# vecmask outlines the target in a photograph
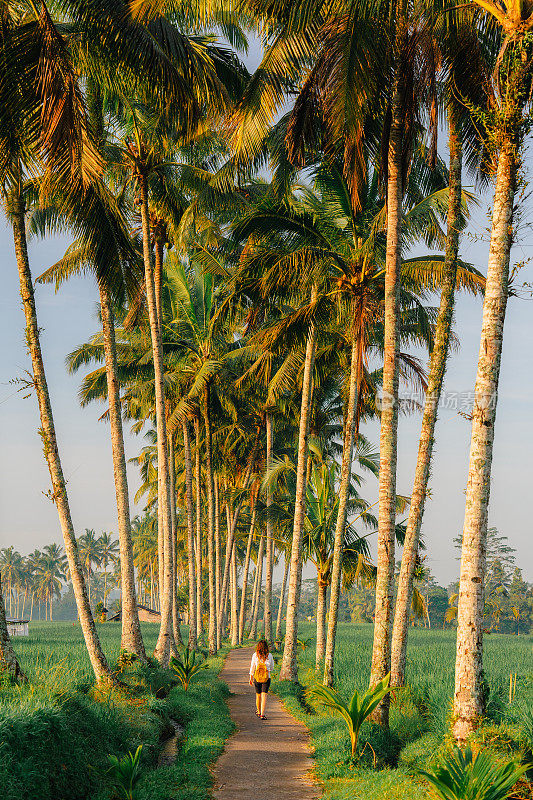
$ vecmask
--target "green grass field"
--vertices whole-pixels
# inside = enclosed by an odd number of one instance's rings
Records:
[[[224,687],[216,677],[223,660],[217,657],[186,694],[176,687],[163,701],[154,700],[153,690],[168,677],[156,669],[138,712],[109,700],[95,702],[87,692],[93,679],[79,624],[63,623],[32,623],[29,638],[14,639],[15,649],[31,681],[26,688],[0,688],[0,783],[13,787],[2,800],[81,800],[109,800],[109,788],[102,778],[107,752],[124,753],[144,740],[147,773],[139,794],[143,800],[206,800],[210,794],[209,764],[215,759],[233,728],[224,701]],[[324,800],[422,800],[428,796],[414,769],[431,766],[447,746],[453,683],[455,648],[455,631],[411,629],[408,657],[409,688],[393,696],[390,734],[370,724],[364,724],[360,741],[364,753],[356,766],[349,759],[348,736],[342,721],[308,702],[294,686],[286,683],[274,685],[291,711],[309,725],[315,750],[317,774],[324,786]],[[527,708],[533,737],[533,636],[490,635],[485,638],[485,669],[489,701],[489,718],[479,735],[485,744],[503,757],[519,753],[527,732]],[[338,631],[335,684],[346,700],[355,688],[364,690],[368,683],[373,631],[371,624],[341,624]],[[187,736],[176,765],[159,770],[154,768],[160,735],[170,715],[182,720],[187,725]],[[121,626],[109,623],[97,626],[107,657],[114,663],[119,652]],[[300,681],[306,689],[317,680],[314,668],[314,645],[300,653]],[[142,625],[147,652],[152,653],[157,637],[158,625]],[[311,624],[300,625],[300,639],[314,638],[315,632]],[[509,674],[517,674],[515,699],[509,704]]]
[[[202,800],[209,797],[212,780],[210,769],[234,728],[226,705],[227,687],[218,677],[223,661],[223,654],[208,661],[208,668],[200,672],[186,692],[173,682],[171,674],[156,666],[146,669],[138,665],[129,666],[121,676],[128,690],[94,691],[94,681],[79,625],[60,622],[31,624],[29,637],[13,639],[14,646],[29,680],[26,685],[0,684],[0,784],[4,800],[110,800],[114,797],[107,758],[109,754],[121,756],[142,744],[143,775],[135,796],[139,800]],[[159,767],[157,761],[164,736],[171,732],[170,718],[185,727],[175,764]],[[120,645],[120,625],[109,623],[97,626],[109,662],[115,664]],[[158,632],[157,624],[144,624],[143,633],[148,654],[154,650]]]
[[[276,684],[276,689],[292,711],[310,727],[317,763],[317,773],[325,787],[324,800],[420,800],[427,797],[423,784],[413,770],[430,766],[447,745],[454,678],[455,631],[411,629],[408,654],[408,688],[393,697],[390,734],[384,734],[376,725],[364,724],[359,749],[365,748],[360,763],[354,767],[349,758],[349,740],[344,723],[318,706],[306,707],[307,701],[300,703],[291,684]],[[479,734],[485,745],[502,754],[518,753],[527,731],[533,705],[533,636],[488,635],[485,640],[485,671],[489,694],[489,720]],[[336,654],[336,687],[347,701],[355,689],[364,690],[368,685],[372,646],[373,626],[364,624],[340,624],[338,631]],[[307,689],[318,679],[314,669],[315,651],[314,644],[299,654],[299,680]],[[517,673],[516,696],[509,705],[509,673]],[[314,637],[315,631],[310,624],[301,624],[300,638]]]
[[[30,634],[28,638],[18,637],[13,639],[13,645],[24,669],[31,680],[38,680],[50,684],[54,679],[55,673],[59,671],[65,680],[75,682],[93,681],[93,676],[80,625],[76,623],[66,622],[31,622],[30,627]],[[119,623],[104,623],[96,626],[106,655],[111,663],[115,663],[120,651],[120,639],[121,627]],[[153,623],[145,623],[141,625],[147,654],[151,654],[155,647],[160,626]]]

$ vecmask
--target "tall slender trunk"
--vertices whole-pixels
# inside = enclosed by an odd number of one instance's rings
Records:
[[[201,482],[201,462],[200,439],[200,420],[197,415],[194,420],[194,426],[196,443],[195,464],[196,515],[196,579],[197,601],[197,637],[202,637],[203,627],[202,615],[203,611],[203,589],[202,566],[202,505]]]
[[[402,88],[397,74],[392,104],[392,114],[388,156],[387,217],[386,265],[385,270],[383,395],[381,413],[378,532],[375,619],[370,685],[374,686],[390,672],[390,643],[392,619],[392,603],[394,586],[397,442],[399,363],[399,305],[402,205],[402,127],[403,123],[402,104]],[[388,727],[390,699],[388,694],[372,715],[375,722]]]
[[[157,508],[158,516],[158,569],[159,597],[161,598],[164,593],[164,579],[165,571],[164,567],[165,547],[165,537],[164,533],[165,527],[163,519],[164,508],[162,504],[159,500],[163,491],[164,479],[163,473],[158,469],[158,504]],[[162,265],[163,253],[161,243],[156,240],[153,262],[154,289],[158,334],[160,338],[162,334],[162,293],[161,295],[162,283],[161,279],[162,273]]]
[[[268,485],[266,497],[266,573],[264,599],[264,636],[266,641],[271,643],[272,639],[272,588],[274,559],[273,524],[271,512],[272,501],[272,489]],[[273,421],[272,414],[267,411],[266,418],[266,471],[269,475],[271,469],[273,450]]]
[[[263,531],[261,535],[258,552],[257,563],[257,574],[256,599],[251,624],[249,638],[256,638],[257,634],[258,622],[261,604],[263,567],[265,539],[265,532]]]
[[[214,482],[215,506],[215,593],[216,619],[218,620],[220,609],[221,579],[221,565],[222,561],[221,548],[220,511],[220,499],[218,475],[215,473]]]
[[[316,650],[316,669],[318,670],[322,667],[325,651],[326,617],[326,604],[328,584],[319,570],[318,575],[317,589],[318,587],[316,617],[317,617]]]
[[[499,153],[494,195],[491,237],[483,310],[481,337],[474,399],[469,467],[466,497],[457,619],[457,647],[456,656],[453,734],[460,743],[466,740],[476,727],[483,712],[482,653],[487,517],[489,499],[494,432],[504,324],[508,294],[509,266],[518,159],[518,141],[506,138]]]
[[[154,246],[154,287],[156,310],[159,328],[162,336],[163,316],[163,299],[162,295],[163,283],[163,264],[164,242],[156,235]]]
[[[334,658],[341,586],[342,566],[342,555],[346,524],[356,427],[359,383],[362,372],[362,331],[355,330],[351,352],[349,386],[349,391],[344,436],[340,483],[339,488],[339,504],[335,532],[332,566],[329,614],[325,652],[324,671],[323,683],[327,686],[332,686],[334,679]]]
[[[229,548],[231,540],[232,515],[229,504],[227,501],[225,505],[226,521],[226,526],[227,530],[226,539],[225,562],[230,563],[229,595],[231,596],[232,586],[232,573],[230,560],[231,556]],[[227,618],[226,616],[227,602],[227,594],[224,600],[224,604],[222,614],[222,624],[219,624],[217,618],[217,647],[221,646],[223,636],[225,631]]]
[[[302,543],[305,512],[306,472],[308,449],[309,424],[312,402],[312,380],[315,357],[317,335],[315,325],[311,323],[307,338],[301,402],[298,448],[297,471],[294,520],[290,567],[290,577],[287,610],[285,644],[280,675],[281,680],[297,681],[297,658],[298,612],[300,600],[302,567]],[[313,287],[310,303],[316,302],[317,289]]]
[[[232,573],[231,602],[231,643],[232,647],[237,646],[238,642],[239,625],[238,614],[238,587],[237,556],[236,548],[234,546],[232,556],[232,565],[231,569]]]
[[[244,492],[234,511],[228,531],[228,537],[224,570],[222,581],[221,594],[221,604],[220,615],[217,621],[217,636],[221,636],[223,609],[226,601],[229,577],[230,561],[234,545],[236,531],[242,505],[244,501]],[[248,489],[251,480],[259,442],[259,433],[257,433],[247,469],[244,477],[243,488],[244,490]]]
[[[391,650],[391,686],[404,686],[409,614],[412,597],[414,573],[431,464],[434,435],[449,349],[457,273],[457,262],[461,221],[462,157],[462,145],[453,110],[449,110],[449,150],[450,154],[448,211],[444,274],[439,311],[436,326],[434,347],[432,351],[414,482],[399,577]]]
[[[147,177],[142,172],[139,176],[140,199],[146,296],[150,328],[153,356],[157,444],[158,478],[158,507],[161,513],[163,544],[163,574],[160,584],[161,624],[159,634],[153,656],[165,667],[169,660],[171,640],[172,605],[172,529],[169,484],[169,464],[167,442],[162,335],[159,323],[154,282],[154,271],[150,241]]]
[[[280,599],[277,618],[275,638],[276,642],[280,640],[281,632],[282,617],[284,602],[285,593],[288,574],[289,566],[289,560],[285,555],[284,560],[284,569],[282,582],[280,594]]]
[[[238,645],[242,644],[244,633],[244,629],[246,614],[246,595],[248,580],[251,551],[256,518],[257,513],[255,504],[252,498],[252,510],[250,527],[244,564],[241,594],[241,599],[239,613],[238,640]]]
[[[171,512],[172,534],[171,538],[172,544],[172,635],[174,647],[183,645],[182,637],[180,627],[180,616],[178,608],[177,583],[178,577],[178,547],[177,540],[178,532],[177,519],[176,496],[175,455],[175,442],[174,437],[171,433],[168,438],[169,466],[170,500]]]
[[[182,425],[184,448],[185,474],[185,491],[187,522],[187,546],[188,568],[189,590],[189,648],[196,651],[197,645],[196,585],[194,553],[194,520],[193,501],[192,478],[192,465],[190,441],[188,420],[183,420]]]
[[[248,631],[248,638],[250,638],[250,630],[252,621],[253,617],[254,617],[257,599],[257,590],[259,573],[258,554],[257,552],[256,561],[256,567],[254,573],[254,577],[252,589],[252,596],[251,601],[250,616],[246,624],[249,623],[250,627]],[[259,545],[258,547],[258,553],[259,551]],[[261,539],[261,534],[259,538]]]
[[[212,439],[209,404],[209,387],[207,386],[204,393],[202,412],[204,417],[205,435],[205,452],[208,514],[207,512],[207,535],[209,598],[209,617],[208,640],[209,653],[214,655],[217,651],[217,628],[215,582],[214,543],[214,534],[215,512],[213,477],[212,450]]]
[[[92,667],[97,681],[112,681],[113,677],[99,641],[88,598],[72,522],[66,487],[57,442],[52,410],[42,355],[33,286],[27,250],[24,204],[20,193],[15,202],[11,217],[21,294],[26,324],[26,341],[32,363],[34,384],[38,402],[41,422],[40,434],[52,484],[51,496],[56,505],[64,540],[66,554],[81,626]]]
[[[122,421],[122,416],[119,384],[113,306],[108,290],[100,286],[100,298],[108,395],[114,478],[117,507],[120,560],[122,610],[121,620],[122,624],[121,649],[134,654],[142,660],[147,660],[139,621],[136,595],[128,485]]]

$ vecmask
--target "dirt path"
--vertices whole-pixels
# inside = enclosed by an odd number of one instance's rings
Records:
[[[239,729],[229,740],[214,769],[215,782],[214,797],[218,800],[261,800],[267,796],[272,800],[317,800],[320,795],[319,787],[309,774],[313,763],[310,757],[308,730],[286,712],[278,698],[270,692],[266,714],[269,719],[262,721],[256,717],[254,690],[248,683],[249,667],[254,648],[233,650],[227,657],[221,676],[227,683],[233,693],[228,702],[231,715]]]

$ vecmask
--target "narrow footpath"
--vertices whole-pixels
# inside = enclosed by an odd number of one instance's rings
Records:
[[[249,667],[254,648],[245,648],[229,652],[221,676],[227,683],[232,693],[228,701],[230,713],[239,730],[228,740],[224,751],[214,768],[215,785],[214,796],[217,800],[259,800],[268,796],[272,800],[317,800],[320,796],[319,787],[310,774],[313,765],[309,747],[309,734],[305,726],[288,714],[277,697],[270,691],[266,713],[267,719],[262,721],[255,714],[255,696],[253,687],[249,686]]]

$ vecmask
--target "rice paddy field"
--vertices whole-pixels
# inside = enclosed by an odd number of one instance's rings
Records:
[[[12,640],[28,680],[23,686],[0,682],[0,784],[3,800],[115,800],[119,796],[110,773],[109,755],[123,758],[141,745],[141,775],[135,791],[135,800],[205,800],[210,794],[212,779],[210,768],[234,729],[226,703],[227,685],[217,677],[223,664],[223,655],[209,659],[186,693],[169,672],[154,665],[147,669],[138,664],[125,665],[120,677],[125,687],[96,689],[79,625],[67,622],[49,623],[30,623],[30,637]],[[120,625],[108,623],[97,626],[110,664],[115,665],[120,646]],[[159,756],[166,740],[174,731],[173,722],[183,728],[183,741],[172,764],[159,764]],[[147,623],[142,626],[147,650],[150,654],[155,646],[159,625]]]
[[[307,623],[300,626],[300,638],[312,643],[299,653],[299,685],[275,682],[274,689],[284,700],[289,710],[309,727],[316,758],[316,773],[323,787],[323,800],[426,800],[429,795],[416,769],[432,767],[450,744],[449,727],[454,676],[455,630],[411,629],[408,656],[408,687],[392,697],[390,733],[365,722],[360,739],[360,759],[354,763],[349,757],[349,739],[343,722],[311,701],[304,692],[318,680],[315,671],[314,627]],[[85,694],[93,679],[79,624],[65,623],[32,623],[29,638],[14,639],[15,649],[30,679],[29,687],[13,691],[0,690],[0,721],[8,731],[20,724],[20,742],[44,723],[54,725],[53,715],[77,706],[73,699]],[[489,716],[478,734],[479,743],[503,758],[524,756],[533,747],[533,637],[490,634],[485,639],[485,674]],[[206,767],[233,729],[218,689],[204,706],[199,705],[208,686],[214,686],[221,659],[216,659],[216,668],[203,673],[209,683],[186,699],[196,704],[189,712],[197,725],[209,728],[200,734],[201,746],[192,754],[185,754],[181,769],[197,762],[204,778],[195,783],[194,800],[206,800],[210,795],[210,782]],[[363,691],[368,685],[373,629],[370,624],[340,624],[336,652],[336,687],[347,701],[355,688]],[[104,749],[128,750],[136,738],[117,733],[115,720],[101,720],[102,715],[116,713],[104,705],[87,725],[101,726]],[[86,797],[99,800],[108,796],[88,779],[87,793],[66,794],[49,785],[39,794],[17,795],[37,800]],[[120,648],[120,625],[108,623],[97,626],[106,654],[114,664]],[[151,652],[156,644],[158,625],[147,623],[142,625],[147,651]],[[167,798],[168,786],[163,785],[154,792],[158,771],[146,786],[146,796]],[[524,784],[524,791],[515,797],[531,798],[531,784]],[[82,713],[94,714],[94,707],[83,699]],[[168,797],[181,797],[179,789],[174,788]],[[155,727],[145,722],[143,736]],[[0,777],[3,751],[0,743]],[[82,737],[76,746],[82,747]]]
[[[275,688],[295,715],[302,719],[310,729],[315,750],[317,774],[324,786],[324,800],[421,800],[428,797],[424,782],[417,774],[416,769],[432,767],[450,743],[449,726],[454,683],[455,630],[429,630],[410,629],[408,657],[407,688],[393,695],[389,735],[370,723],[363,725],[360,742],[361,759],[355,765],[349,757],[349,740],[344,723],[286,683],[277,684]],[[533,636],[486,635],[484,664],[488,701],[488,720],[478,733],[481,747],[489,747],[503,757],[520,757],[533,746]],[[346,701],[356,688],[364,691],[368,685],[373,633],[372,624],[339,624],[336,652],[336,687]],[[316,682],[314,645],[300,652],[299,680],[306,689]],[[314,638],[313,625],[305,624],[300,627],[300,639]],[[531,785],[525,786],[523,797],[531,798]],[[510,675],[513,679],[512,699],[509,703]]]
[[[55,677],[60,675],[64,684],[93,681],[93,676],[80,625],[76,622],[32,622],[29,629],[30,633],[29,637],[17,637],[12,640],[16,652],[24,669],[31,681],[38,680],[50,685],[55,681]],[[112,663],[116,662],[120,649],[121,624],[108,622],[97,626],[102,645],[108,660]],[[146,649],[149,654],[154,650],[160,626],[154,623],[143,623],[141,626]]]

